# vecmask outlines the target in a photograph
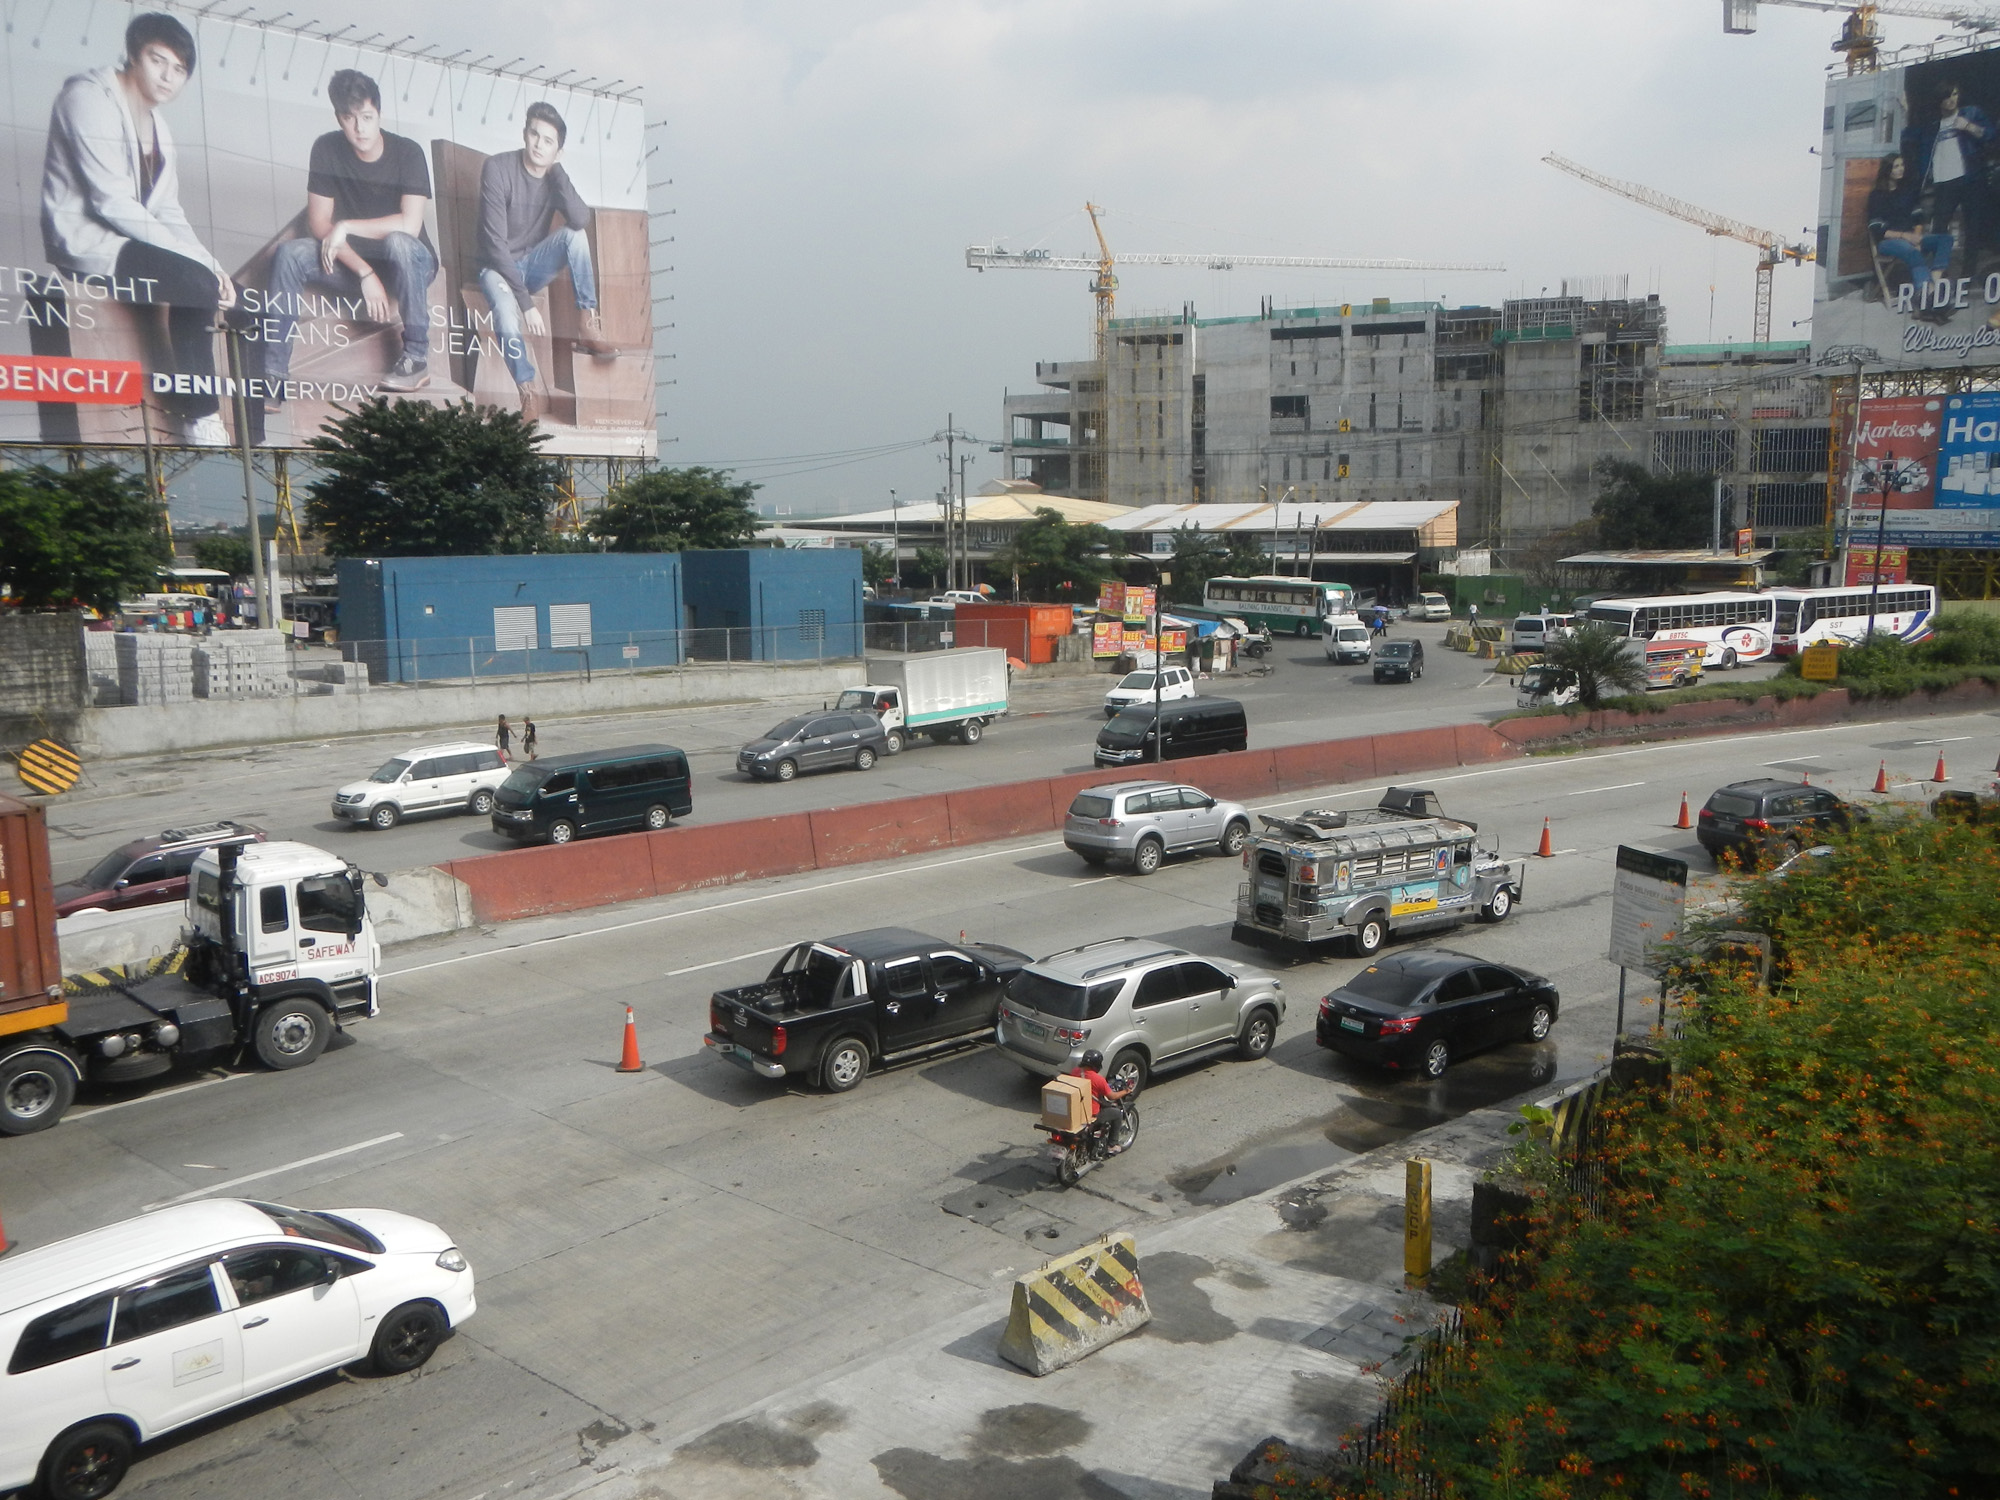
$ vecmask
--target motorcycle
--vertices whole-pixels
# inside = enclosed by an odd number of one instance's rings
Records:
[[[1078,1180],[1110,1157],[1122,1153],[1134,1143],[1139,1127],[1139,1113],[1135,1101],[1128,1099],[1122,1103],[1123,1121],[1112,1131],[1101,1130],[1095,1120],[1080,1131],[1049,1131],[1049,1156],[1055,1161],[1057,1178],[1064,1187],[1074,1186]]]

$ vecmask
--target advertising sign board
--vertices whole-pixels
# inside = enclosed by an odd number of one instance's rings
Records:
[[[137,445],[149,426],[131,393],[92,385],[92,372],[139,372],[153,440],[201,447],[235,443],[240,410],[253,444],[300,447],[346,409],[371,398],[489,404],[537,419],[549,453],[649,456],[656,452],[644,114],[639,96],[560,84],[561,60],[552,55],[498,71],[440,59],[450,46],[384,45],[188,9],[58,5],[13,20],[4,54],[7,189],[0,191],[0,442]]]
[[[1657,950],[1679,934],[1685,909],[1688,866],[1685,861],[1628,846],[1617,847],[1608,959],[1621,966],[1659,976]]]
[[[1846,562],[1845,581],[1848,587],[1878,583],[1901,583],[1907,580],[1908,550],[1903,548],[1884,547],[1879,549],[1872,546],[1855,546],[1850,548]]]
[[[1837,477],[1841,522],[1848,542],[1897,548],[2000,549],[2000,393],[1967,393],[1863,400],[1853,462],[1842,461]],[[1886,523],[1881,510],[1883,478],[1891,480]]]

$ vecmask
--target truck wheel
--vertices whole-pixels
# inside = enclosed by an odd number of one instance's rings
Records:
[[[873,749],[866,746],[857,749],[855,768],[860,771],[867,771],[873,768],[877,758]]]
[[[1145,1055],[1138,1048],[1127,1048],[1114,1058],[1106,1074],[1107,1080],[1115,1090],[1142,1090],[1148,1080],[1149,1068]]]
[[[1379,952],[1387,936],[1386,928],[1380,916],[1370,915],[1353,934],[1353,946],[1358,956],[1370,957]]]
[[[1238,820],[1230,822],[1219,842],[1219,851],[1223,856],[1240,857],[1249,839],[1249,830],[1246,824]]]
[[[370,814],[369,821],[375,829],[385,831],[394,828],[400,820],[400,809],[393,804],[385,803],[377,806]]]
[[[1262,1058],[1268,1054],[1275,1040],[1276,1019],[1269,1009],[1260,1008],[1251,1014],[1238,1040],[1238,1056],[1245,1061],[1254,1061]]]
[[[395,1309],[379,1326],[371,1346],[370,1362],[379,1373],[393,1375],[408,1373],[428,1362],[445,1336],[449,1325],[435,1304],[421,1301],[405,1304]]]
[[[323,1052],[330,1038],[331,1022],[326,1010],[310,999],[300,998],[275,1002],[260,1010],[255,1024],[254,1047],[261,1062],[275,1070],[286,1070],[310,1065]]]
[[[50,1500],[101,1500],[112,1493],[125,1476],[136,1448],[131,1433],[122,1423],[101,1420],[79,1424],[60,1434],[45,1451],[36,1492]]]
[[[851,1091],[863,1081],[868,1070],[870,1055],[866,1043],[857,1037],[842,1037],[831,1044],[823,1058],[821,1067],[822,1083],[828,1092],[837,1093]]]
[[[644,822],[646,828],[657,831],[668,827],[670,820],[669,810],[663,805],[653,805],[647,809]]]
[[[1296,624],[1295,631],[1295,637],[1302,639],[1307,638],[1311,632],[1306,621],[1301,620]]]
[[[1725,648],[1722,654],[1720,665],[1721,669],[1726,671],[1733,670],[1739,665],[1738,654],[1733,648]]]
[[[1490,923],[1502,922],[1510,914],[1513,901],[1511,892],[1503,886],[1496,889],[1491,901],[1480,913],[1481,919]]]
[[[0,1063],[0,1135],[19,1136],[54,1127],[75,1097],[76,1077],[53,1055],[30,1053]]]
[[[798,773],[798,767],[796,761],[789,759],[784,759],[777,763],[775,770],[776,779],[781,782],[789,782],[795,779]]]
[[[885,752],[892,756],[900,754],[905,745],[905,738],[903,732],[899,729],[893,729],[887,732],[885,740]]]
[[[548,842],[554,845],[565,845],[573,841],[576,835],[575,825],[565,820],[556,820],[550,824],[547,833]]]
[[[1148,877],[1159,869],[1163,858],[1163,847],[1159,839],[1149,836],[1141,840],[1135,849],[1132,862],[1135,873]]]
[[[487,816],[491,814],[495,801],[492,791],[483,788],[474,792],[469,800],[468,809],[474,816]]]
[[[959,732],[960,742],[966,745],[977,744],[983,736],[983,726],[978,719],[966,720],[960,727]]]

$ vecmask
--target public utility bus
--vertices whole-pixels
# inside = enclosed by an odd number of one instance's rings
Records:
[[[1784,657],[1813,644],[1858,644],[1867,638],[1872,613],[1875,632],[1911,641],[1926,639],[1932,632],[1938,607],[1935,587],[1903,583],[1884,583],[1878,589],[1869,585],[1819,589],[1781,589],[1774,591],[1777,602],[1775,652]]]
[[[1266,628],[1274,635],[1319,636],[1327,617],[1351,613],[1354,589],[1348,584],[1282,576],[1262,576],[1246,578],[1212,578],[1204,584],[1202,612],[1241,619],[1253,629]]]
[[[1588,620],[1626,638],[1643,642],[1664,634],[1700,642],[1704,648],[1704,665],[1727,670],[1747,662],[1761,661],[1772,654],[1777,631],[1778,594],[1731,591],[1716,593],[1598,599],[1587,610]]]

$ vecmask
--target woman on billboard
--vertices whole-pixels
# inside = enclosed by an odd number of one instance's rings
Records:
[[[179,200],[177,154],[163,111],[184,89],[196,63],[194,39],[182,22],[164,13],[141,13],[125,29],[125,60],[118,68],[96,68],[65,80],[51,114],[42,188],[42,227],[46,258],[63,272],[107,281],[112,300],[167,308],[172,374],[191,376],[192,391],[161,393],[160,402],[180,425],[179,440],[194,446],[228,446],[215,389],[213,330],[219,312],[236,304],[236,287],[195,235]]]

